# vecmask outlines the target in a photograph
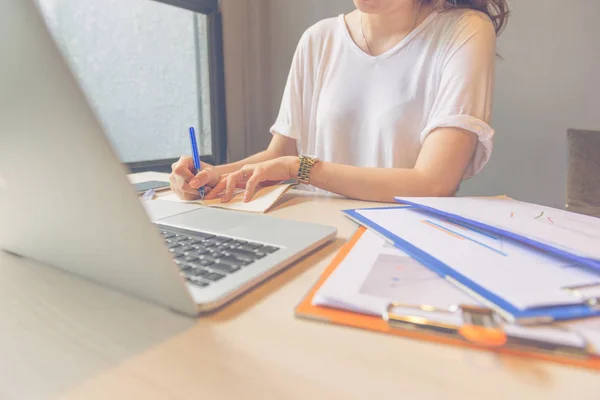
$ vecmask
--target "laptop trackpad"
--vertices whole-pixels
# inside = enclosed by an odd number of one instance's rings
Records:
[[[160,220],[160,224],[167,225],[184,229],[201,231],[211,233],[220,234],[224,234],[228,231],[250,223],[255,223],[259,220],[258,216],[236,212],[207,208],[200,208],[193,211],[165,218]]]
[[[157,222],[162,219],[198,209],[198,205],[192,204],[172,202],[170,201],[155,200],[153,201],[142,201],[145,211],[152,222]]]

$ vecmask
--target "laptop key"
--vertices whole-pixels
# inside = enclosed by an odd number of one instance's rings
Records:
[[[249,262],[232,256],[226,256],[218,258],[217,262],[227,264],[233,266],[240,267],[245,266],[249,264]]]
[[[217,281],[225,277],[225,275],[219,273],[213,272],[203,277],[204,278],[211,281]]]
[[[207,251],[201,252],[203,251],[191,250],[193,251],[189,251],[185,252],[185,255],[190,257],[194,257],[198,258],[204,254],[208,252]]]
[[[231,245],[236,247],[247,244],[249,242],[242,240],[235,240],[229,243],[231,244]]]
[[[180,250],[180,251],[185,252],[189,252],[195,250],[194,246],[186,245],[187,246],[182,246]]]
[[[207,233],[201,232],[194,232],[194,236],[189,238],[192,239],[197,239],[204,240],[211,239],[215,237],[215,235]]]
[[[215,263],[216,261],[217,260],[209,256],[201,256],[200,259],[192,263],[195,265],[203,266],[207,266]]]
[[[224,263],[219,262],[210,266],[210,268],[216,270],[227,273],[232,273],[237,271],[240,270],[240,267],[235,266]]]
[[[172,233],[171,232],[163,231],[162,231],[163,236],[165,239],[169,239],[174,237],[176,235]]]
[[[215,239],[209,239],[201,242],[201,245],[207,248],[213,247],[218,245],[216,243],[214,240]]]
[[[196,263],[200,265],[200,266],[207,267],[212,265],[216,262],[214,260],[210,259],[202,259],[196,262]]]
[[[234,256],[236,256],[253,259],[256,258],[256,253],[252,251],[246,250],[239,248],[235,249],[232,249],[228,251],[228,253]]]
[[[180,270],[186,274],[188,274],[195,269],[192,265],[183,263],[179,264]]]
[[[250,251],[253,251],[261,247],[262,247],[262,245],[254,243],[247,243],[247,244],[240,246],[239,249]]]
[[[205,269],[199,268],[193,268],[189,266],[187,266],[191,268],[187,269],[184,269],[185,274],[196,277],[205,277],[212,273],[212,272]]]
[[[279,250],[280,249],[272,246],[264,246],[260,248],[260,251],[264,253],[270,254],[275,252]]]
[[[217,245],[218,246],[222,245],[231,241],[233,240],[231,238],[223,237],[217,237],[213,239]]]
[[[185,256],[183,259],[183,261],[188,263],[191,262],[197,261],[199,258],[195,256]]]
[[[220,250],[210,251],[210,256],[214,258],[219,258],[224,256],[227,254],[223,251]]]
[[[209,285],[209,283],[202,281],[194,279],[188,279],[188,281],[197,286],[202,287],[200,288],[208,287]]]

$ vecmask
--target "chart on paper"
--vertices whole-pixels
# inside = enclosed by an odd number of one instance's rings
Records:
[[[509,256],[505,249],[505,238],[499,235],[483,231],[461,223],[448,220],[447,219],[441,220],[424,219],[420,221],[426,225],[444,232],[458,240],[469,240],[492,251],[504,256]]]
[[[461,220],[471,221],[519,236],[589,260],[597,261],[596,265],[586,264],[596,267],[600,265],[600,218],[574,213],[566,210],[513,200],[505,197],[484,198],[455,197],[451,198],[396,198],[400,203],[412,204],[421,209],[426,209],[439,216],[459,216]]]
[[[564,260],[553,257],[543,250],[536,249],[498,234],[482,230],[464,223],[452,220],[432,217],[421,219],[421,223],[436,231],[441,231],[458,241],[469,241],[494,253],[507,258],[517,256],[523,260],[529,260],[533,264],[543,264],[560,266],[564,268],[571,268],[573,264]]]
[[[600,241],[600,236],[596,227],[589,222],[576,219],[567,214],[562,214],[559,216],[552,216],[548,213],[542,211],[532,219],[553,228],[558,229],[567,234],[572,234],[584,236],[592,240],[596,240]]]
[[[394,254],[389,254],[381,253],[362,284],[359,292],[377,297],[393,299],[400,297],[402,291],[406,290],[406,287],[422,283],[428,280],[439,280],[440,278],[435,274],[410,257]]]
[[[384,239],[370,231],[366,231],[338,267],[315,295],[313,305],[333,306],[378,316],[390,302],[431,305],[436,307],[445,308],[455,304],[478,304],[472,297],[457,288],[410,256],[396,247],[388,245]]]

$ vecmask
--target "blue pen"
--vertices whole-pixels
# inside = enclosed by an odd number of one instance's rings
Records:
[[[190,127],[189,130],[190,137],[193,157],[196,171],[195,170],[195,175],[201,171],[201,164],[199,152],[195,131],[193,127]],[[205,191],[204,187],[200,187],[198,190],[202,199],[204,199]]]

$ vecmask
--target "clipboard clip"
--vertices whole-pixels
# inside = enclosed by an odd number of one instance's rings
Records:
[[[600,282],[595,283],[573,286],[562,288],[566,291],[576,297],[583,300],[588,307],[596,311],[600,311]]]
[[[455,305],[445,309],[435,307],[427,305],[415,305],[392,302],[387,307],[382,316],[390,328],[421,331],[461,340],[481,347],[492,348],[509,348],[547,353],[553,355],[562,354],[572,357],[588,358],[594,354],[592,345],[583,335],[575,331],[570,331],[567,327],[551,324],[553,328],[571,333],[579,339],[580,344],[555,343],[531,337],[515,335],[506,331],[504,327],[504,322],[498,313],[491,309],[483,307],[466,305]]]
[[[502,327],[501,319],[494,311],[487,308],[467,305],[452,306],[448,310],[426,305],[410,305],[392,302],[383,314],[384,319],[390,327],[427,331],[462,339],[481,346],[492,347],[501,347],[507,343],[508,338]],[[404,312],[398,313],[398,309]],[[432,319],[435,314],[436,318]]]

